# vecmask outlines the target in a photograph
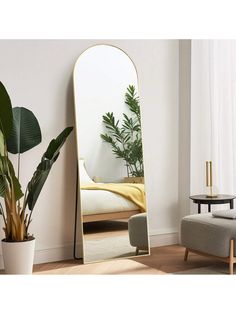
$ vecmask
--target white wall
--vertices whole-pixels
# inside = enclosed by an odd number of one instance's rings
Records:
[[[209,84],[209,56],[208,41],[204,40],[192,40],[191,82],[191,134],[191,194],[204,194],[206,190],[205,187],[205,161],[212,160],[211,155],[211,139],[210,98],[211,98]],[[192,213],[196,207],[197,206],[192,206]]]
[[[145,173],[145,179],[149,212],[149,229],[151,237],[151,245],[159,245],[170,244],[177,241],[177,235],[179,223],[178,190],[178,108],[179,68],[179,44],[177,40],[154,40],[148,41],[140,42],[140,48],[133,47],[131,56],[137,66],[140,82],[140,93],[142,101],[143,135],[144,151]]]
[[[124,160],[116,158],[112,151],[111,146],[100,138],[100,134],[108,133],[103,122],[102,116],[109,112],[114,112],[115,121],[120,121],[118,126],[122,127],[123,115],[124,112],[129,116],[132,114],[125,103],[125,94],[129,85],[134,85],[138,94],[137,85],[137,74],[133,63],[129,57],[123,51],[112,46],[104,45],[96,45],[83,53],[77,61],[74,73],[75,87],[75,95],[76,107],[77,135],[79,142],[79,156],[85,160],[85,166],[90,178],[96,177],[101,182],[120,182],[127,176],[127,172]]]
[[[110,43],[126,51],[136,65],[138,71],[142,112],[145,172],[147,199],[149,211],[149,225],[152,245],[168,244],[175,241],[179,223],[178,196],[178,105],[179,45],[178,40],[63,40],[56,41],[48,40],[31,41],[17,40],[5,41],[1,40],[0,45],[0,80],[6,85],[14,106],[25,106],[33,111],[40,122],[43,134],[43,143],[23,156],[22,165],[22,180],[25,185],[32,174],[42,154],[51,138],[56,135],[66,126],[74,124],[72,77],[73,67],[79,55],[88,47],[98,43]],[[60,157],[54,167],[38,201],[30,230],[37,237],[36,252],[36,262],[55,260],[72,257],[72,251],[75,193],[76,169],[76,147],[74,133],[69,139],[64,148]]]
[[[191,147],[191,40],[180,40],[179,45],[180,48],[179,53],[179,209],[180,219],[186,215],[190,213],[190,185]]]

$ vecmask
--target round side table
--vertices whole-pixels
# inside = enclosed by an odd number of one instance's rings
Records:
[[[220,194],[216,197],[212,198],[205,195],[198,195],[190,196],[189,198],[194,201],[192,202],[198,204],[198,212],[200,215],[201,211],[201,204],[207,204],[208,206],[208,212],[211,212],[211,205],[214,204],[226,204],[226,203],[230,204],[230,209],[233,209],[234,207],[234,200],[236,197],[236,196],[232,195],[224,195]]]

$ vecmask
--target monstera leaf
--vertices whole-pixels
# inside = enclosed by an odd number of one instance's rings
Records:
[[[46,151],[43,156],[41,161],[36,170],[31,180],[28,184],[27,189],[28,187],[28,196],[26,201],[26,205],[28,205],[29,209],[32,211],[38,198],[46,180],[54,163],[57,159],[60,153],[60,149],[73,129],[73,127],[68,127],[61,132],[56,139],[53,139],[50,143]]]
[[[13,113],[13,127],[11,132],[7,140],[7,148],[10,153],[17,154],[21,154],[31,149],[36,146],[40,143],[42,139],[40,127],[38,122],[34,114],[29,110],[23,107],[16,107],[12,109]]]
[[[8,137],[12,129],[13,122],[13,118],[11,102],[10,98],[3,84],[0,81],[0,129],[6,138]]]

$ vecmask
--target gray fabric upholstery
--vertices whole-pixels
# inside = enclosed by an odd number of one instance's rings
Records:
[[[128,223],[129,237],[131,246],[137,247],[139,249],[148,250],[148,240],[147,221],[147,217],[146,213],[140,213],[142,214],[137,214],[130,217],[128,221]]]
[[[190,215],[183,218],[181,224],[181,241],[182,245],[190,249],[191,249],[221,257],[229,257],[229,245],[231,239],[236,239],[236,220],[232,219],[219,218],[213,217],[211,213],[203,214]]]

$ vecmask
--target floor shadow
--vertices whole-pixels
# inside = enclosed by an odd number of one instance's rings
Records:
[[[185,248],[179,245],[172,245],[168,246],[151,248],[151,254],[148,256],[142,256],[130,258],[133,260],[143,265],[168,273],[172,273],[184,271],[202,267],[212,267],[210,266],[219,267],[222,265],[222,262],[202,256],[196,254],[190,253],[187,261],[184,261],[184,256]]]

